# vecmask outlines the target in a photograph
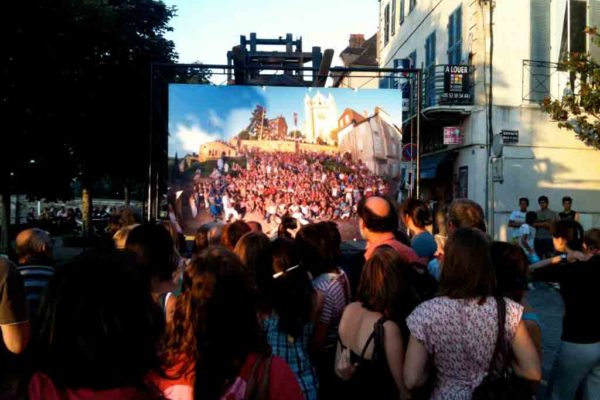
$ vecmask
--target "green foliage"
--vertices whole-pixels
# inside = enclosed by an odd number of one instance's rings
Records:
[[[593,61],[589,54],[577,53],[571,53],[563,67],[570,73],[571,81],[571,90],[558,100],[546,98],[543,104],[544,109],[554,120],[558,121],[558,127],[573,131],[586,145],[600,149],[600,66]],[[592,40],[595,45],[600,45],[600,36],[595,28],[587,28],[586,32],[592,36]],[[576,81],[579,88],[578,92],[573,92]]]
[[[38,0],[8,2],[3,11],[8,18],[1,24],[0,33],[4,39],[0,60],[0,114],[5,124],[4,139],[8,147],[0,175],[14,174],[13,188],[35,197],[60,198],[71,197],[71,181],[76,177],[88,187],[105,175],[140,182],[145,180],[150,116],[150,66],[152,62],[170,63],[177,59],[173,43],[163,37],[170,29],[168,22],[176,14],[174,9],[157,0]]]

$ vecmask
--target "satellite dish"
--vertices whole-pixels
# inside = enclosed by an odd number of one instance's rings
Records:
[[[503,138],[502,134],[495,134],[493,138],[493,140],[491,150],[491,155],[492,157],[497,158],[502,157],[503,151]]]

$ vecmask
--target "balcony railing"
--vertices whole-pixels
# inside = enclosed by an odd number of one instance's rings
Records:
[[[578,81],[571,77],[570,73],[565,69],[563,64],[551,62],[531,60],[523,60],[522,67],[522,101],[525,103],[542,103],[545,98],[559,99],[568,94],[576,95],[579,91],[579,85]]]

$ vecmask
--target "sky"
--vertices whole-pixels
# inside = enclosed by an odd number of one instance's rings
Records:
[[[377,105],[389,114],[396,124],[400,126],[402,102],[397,90],[369,89],[350,89],[242,86],[219,86],[170,84],[169,89],[169,156],[176,154],[180,157],[193,152],[198,152],[201,144],[219,139],[228,140],[249,125],[252,112],[258,103],[267,109],[267,118],[271,119],[281,115],[285,118],[289,131],[294,130],[294,112],[298,114],[298,129],[302,130],[302,125],[305,120],[304,101],[306,94],[313,98],[319,91],[326,98],[330,92],[336,101],[338,116],[348,107],[362,114],[366,110],[371,116]]]
[[[164,0],[167,6],[177,6],[177,16],[170,21],[173,31],[167,34],[167,38],[174,40],[180,63],[201,62],[207,64],[227,64],[226,52],[239,43],[241,34],[249,38],[250,32],[256,32],[259,38],[277,38],[291,32],[295,39],[301,36],[303,40],[303,51],[309,51],[314,46],[319,46],[324,50],[331,47],[335,50],[333,65],[342,65],[338,55],[347,46],[350,33],[363,33],[367,39],[376,33],[378,25],[378,4],[376,0],[304,0],[297,2],[291,2],[280,0]],[[225,80],[225,76],[212,79],[218,84]]]

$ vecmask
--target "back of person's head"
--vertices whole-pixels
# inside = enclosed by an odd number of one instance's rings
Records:
[[[597,254],[600,250],[600,229],[596,228],[593,228],[584,233],[584,247],[585,251],[589,254]]]
[[[148,373],[160,366],[156,350],[164,331],[164,319],[160,310],[155,304],[145,282],[134,271],[135,258],[127,253],[94,250],[79,255],[58,270],[49,284],[40,312],[38,336],[33,348],[36,369],[48,375],[58,387],[85,388],[100,390],[123,387],[144,387]]]
[[[286,237],[290,238],[292,237],[288,230],[292,230],[297,229],[297,222],[296,218],[293,217],[287,213],[282,217],[282,219],[280,224],[278,227],[278,237]]]
[[[121,228],[116,231],[112,238],[116,249],[120,250],[125,249],[128,237],[130,232],[140,224],[131,224],[133,225],[128,225]]]
[[[445,246],[445,253],[440,282],[440,294],[454,299],[484,298],[493,295],[496,281],[490,257],[490,246],[487,238],[481,230],[470,228],[458,228],[448,239]]]
[[[207,225],[203,225],[198,228],[194,237],[193,252],[194,256],[198,254],[209,246],[209,235],[210,229]]]
[[[249,232],[240,238],[235,247],[234,252],[240,259],[251,279],[257,285],[260,298],[261,306],[270,306],[270,302],[268,298],[271,292],[273,271],[272,265],[273,261],[272,248],[271,242],[265,234],[256,232]]]
[[[314,305],[314,292],[308,272],[304,267],[300,266],[298,254],[294,241],[288,238],[277,238],[273,243],[273,280],[272,307],[279,317],[279,330],[295,338],[302,334],[303,330],[310,320]]]
[[[163,225],[149,224],[138,226],[132,229],[127,238],[126,244],[126,248],[135,254],[140,268],[146,277],[150,279],[156,278],[160,281],[166,281],[171,279],[173,274],[177,267],[173,242],[169,233]]]
[[[517,302],[521,301],[527,286],[527,260],[524,253],[520,247],[505,242],[495,241],[490,246],[491,261],[494,268],[497,284],[497,293],[505,297],[507,297]]]
[[[166,343],[167,357],[172,363],[176,363],[182,355],[195,367],[194,398],[220,399],[227,382],[234,380],[249,353],[254,352],[267,353],[267,346],[258,320],[255,292],[240,260],[234,253],[220,246],[214,246],[206,249],[190,262],[184,273],[182,294],[177,299],[174,322],[169,328]]]
[[[165,227],[165,228],[169,233],[174,244],[174,248],[176,249],[178,253],[184,253],[186,245],[185,238],[181,232],[178,232],[177,226],[172,221],[168,220],[162,220],[159,224]]]
[[[211,245],[219,245],[221,241],[222,234],[224,226],[222,223],[216,223],[211,227],[210,228],[208,234],[208,244]]]
[[[418,199],[411,198],[406,200],[402,203],[401,210],[401,214],[406,218],[410,218],[413,224],[419,228],[423,229],[427,226],[433,224],[432,214],[427,204],[423,201]]]
[[[526,224],[531,225],[532,225],[536,222],[537,218],[537,213],[533,211],[530,211],[526,213],[525,220]]]
[[[119,223],[121,227],[136,224],[142,224],[142,217],[138,210],[130,206],[123,206],[119,211]]]
[[[250,227],[253,232],[263,232],[262,226],[259,222],[255,221],[247,221],[248,226]]]
[[[369,231],[378,233],[393,232],[397,230],[398,224],[398,216],[395,208],[391,202],[386,198],[377,196],[372,196],[370,197],[363,197],[358,205],[357,211],[358,215],[363,222],[365,226]]]
[[[341,237],[334,222],[320,222],[303,226],[296,235],[295,241],[300,257],[300,263],[312,273],[315,278],[320,275],[332,271],[336,266],[336,261],[340,251]]]
[[[474,201],[469,199],[455,199],[450,205],[448,211],[448,218],[447,222],[450,229],[465,228],[475,228],[485,233],[486,229],[484,213],[482,207]]]
[[[408,285],[405,268],[411,268],[405,262],[398,252],[389,246],[385,245],[376,248],[373,254],[367,261],[363,268],[357,292],[357,300],[367,309],[371,311],[379,312],[394,320],[401,320],[401,302],[402,292],[407,291]]]
[[[251,228],[243,221],[235,221],[235,222],[225,225],[223,229],[220,242],[222,246],[227,247],[230,251],[234,249],[239,239],[245,234],[251,231]]]
[[[551,233],[554,238],[566,240],[566,246],[571,250],[575,250],[582,251],[583,249],[584,232],[583,228],[579,222],[572,220],[558,220],[553,223],[551,229]]]
[[[52,262],[53,251],[52,240],[47,232],[38,228],[31,228],[22,231],[18,234],[15,241],[16,247],[16,253],[20,263],[30,263],[28,264],[37,263],[43,264]]]

